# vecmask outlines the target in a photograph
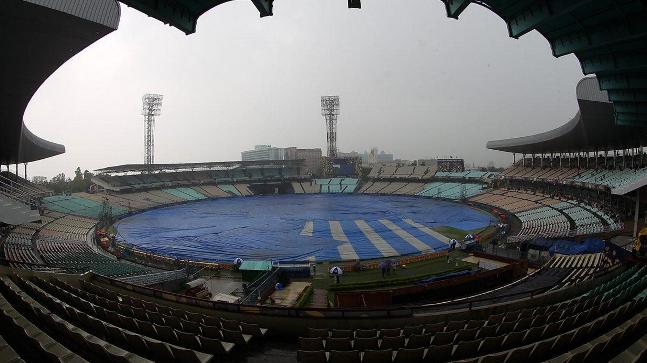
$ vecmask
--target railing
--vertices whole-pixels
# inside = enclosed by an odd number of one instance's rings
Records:
[[[494,299],[509,302],[516,300],[537,298],[545,293],[552,294],[556,291],[548,291],[552,286],[520,292],[505,294],[499,294],[494,297],[478,298],[482,294],[435,303],[414,305],[402,305],[385,308],[372,309],[358,308],[298,308],[271,306],[263,306],[247,304],[237,304],[213,301],[172,293],[152,288],[144,287],[126,283],[99,275],[93,274],[92,278],[102,283],[145,295],[169,301],[193,305],[199,307],[235,313],[247,313],[257,315],[284,317],[331,318],[343,319],[348,318],[408,318],[420,314],[442,310],[470,309],[484,302],[490,302]],[[614,265],[595,273],[592,279],[577,285],[569,287],[576,294],[580,293],[590,285],[598,284],[597,278],[604,278],[607,273],[612,271],[619,266]],[[509,284],[508,286],[520,283],[530,277],[526,277]],[[504,286],[492,291],[502,290]]]
[[[22,184],[18,182],[0,174],[0,191],[4,195],[19,202],[37,206],[39,198],[50,195],[50,193],[32,188],[30,186]]]
[[[240,301],[241,304],[255,304],[265,298],[274,287],[278,280],[278,276],[280,269],[278,268],[272,271],[268,271],[251,284],[247,289],[246,294]]]

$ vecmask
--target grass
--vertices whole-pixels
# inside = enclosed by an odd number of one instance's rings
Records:
[[[463,230],[456,228],[448,226],[442,226],[433,228],[433,230],[449,238],[458,240],[462,241],[467,234],[472,234],[487,235],[492,232],[496,231],[497,227],[493,225],[484,228],[480,228],[472,230]]]
[[[357,272],[345,272],[341,277],[340,284],[335,284],[334,279],[327,274],[319,276],[313,280],[313,288],[340,290],[359,289],[373,289],[388,286],[405,286],[415,281],[419,280],[443,273],[466,269],[474,265],[461,260],[468,255],[460,251],[450,251],[451,264],[447,264],[446,257],[439,257],[431,260],[414,263],[407,265],[406,268],[399,268],[383,278],[380,269]]]
[[[436,227],[432,229],[451,239],[456,239],[460,241],[462,241],[466,235],[470,233],[471,232],[466,231],[456,228],[448,226],[439,226],[441,227]]]

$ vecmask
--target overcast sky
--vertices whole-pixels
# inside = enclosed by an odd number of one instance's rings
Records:
[[[487,140],[520,136],[545,131],[567,122],[577,111],[575,87],[583,75],[575,56],[553,58],[547,41],[535,31],[517,40],[508,37],[505,23],[492,12],[473,3],[458,21],[446,17],[442,1],[414,0],[400,1],[366,0],[361,10],[347,9],[347,1],[283,0],[275,2],[274,16],[261,19],[251,1],[236,0],[219,6],[200,17],[196,33],[189,36],[123,5],[120,28],[71,59],[50,77],[31,100],[24,121],[37,136],[66,145],[66,154],[30,164],[28,174],[50,177],[62,171],[70,176],[76,166],[91,170],[107,166],[143,162],[143,119],[141,115],[141,96],[148,92],[163,93],[164,103],[155,129],[155,159],[156,163],[239,160],[241,151],[259,144],[325,148],[325,127],[320,111],[320,95],[340,95],[341,111],[338,127],[338,149],[361,152],[375,146],[403,159],[454,156],[463,157],[469,164],[486,165],[490,160],[503,167],[513,161],[510,154],[486,150]]]

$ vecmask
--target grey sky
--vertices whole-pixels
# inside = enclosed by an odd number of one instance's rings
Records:
[[[490,11],[472,4],[459,20],[447,19],[442,1],[416,0],[399,1],[363,0],[363,10],[347,9],[347,1],[284,0],[275,2],[274,16],[261,19],[251,1],[231,1],[208,12],[199,19],[197,32],[190,36],[122,5],[120,28],[73,58],[44,83],[30,103],[24,119],[35,134],[66,146],[66,154],[30,164],[29,174],[51,176],[61,171],[69,175],[77,165],[90,170],[106,166],[143,161],[143,121],[140,115],[142,94],[156,91],[166,96],[155,134],[157,163],[232,160],[240,160],[240,152],[257,144],[325,148],[325,128],[319,109],[320,95],[339,94],[342,101],[337,147],[344,151],[363,151],[375,146],[406,159],[455,155],[471,163],[506,165],[512,161],[509,154],[485,150],[486,141],[544,131],[567,122],[576,112],[575,85],[582,75],[578,61],[572,55],[555,60],[545,39],[534,31],[518,40],[508,38],[505,23]]]

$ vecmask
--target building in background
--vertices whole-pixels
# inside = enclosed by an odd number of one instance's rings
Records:
[[[363,165],[367,165],[371,166],[377,164],[386,163],[390,163],[394,161],[394,155],[380,151],[374,147],[369,152],[365,151],[363,153],[359,153],[355,151],[347,152],[349,153],[342,152],[338,152],[338,157],[349,158],[360,158]]]
[[[269,145],[256,145],[253,150],[249,150],[241,152],[241,160],[244,161],[281,160],[304,160],[305,174],[319,175],[321,170],[321,164],[322,152],[320,148],[304,149],[293,147],[280,148]]]

